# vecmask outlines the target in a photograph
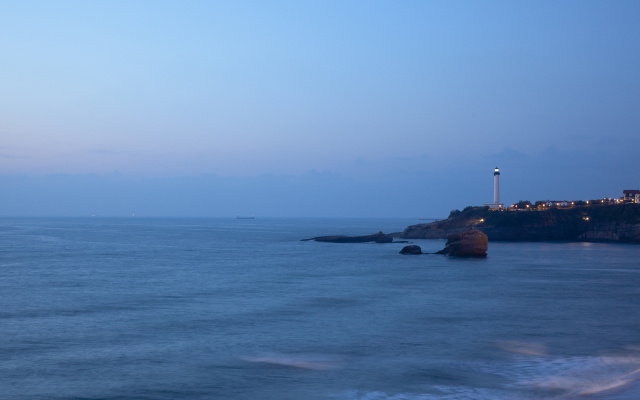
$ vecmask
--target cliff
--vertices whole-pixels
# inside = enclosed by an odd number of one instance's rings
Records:
[[[442,238],[474,228],[484,232],[491,241],[578,241],[599,242],[606,241],[617,242],[640,243],[640,204],[602,205],[597,205],[575,207],[568,209],[552,209],[541,211],[503,211],[491,210],[487,207],[468,207],[461,211],[452,211],[448,219],[431,223],[408,226],[399,237],[407,239],[417,239]]]

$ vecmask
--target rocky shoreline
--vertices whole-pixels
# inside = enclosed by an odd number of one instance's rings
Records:
[[[487,236],[489,241],[537,241],[560,242],[603,242],[640,243],[640,204],[622,204],[620,205],[598,205],[574,207],[569,209],[553,209],[541,211],[522,211],[492,210],[487,207],[468,207],[461,211],[452,211],[447,219],[433,222],[408,226],[404,231],[386,234],[379,232],[373,235],[355,236],[334,235],[303,239],[303,241],[313,240],[319,242],[342,243],[398,243],[397,239],[447,239],[451,236],[474,230],[480,231]]]
[[[490,241],[556,241],[640,243],[640,204],[627,204],[623,205],[609,205],[586,207],[577,207],[570,209],[556,209],[541,211],[526,211],[520,212],[491,210],[486,207],[469,207],[462,211],[453,211],[447,220],[409,226],[397,237],[407,239],[440,239],[472,229],[476,229],[486,234]]]

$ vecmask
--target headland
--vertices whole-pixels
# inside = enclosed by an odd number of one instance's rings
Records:
[[[511,209],[493,209],[489,207],[466,207],[463,211],[453,210],[447,219],[430,223],[411,225],[401,233],[393,236],[406,239],[443,239],[450,235],[474,229],[480,230],[487,235],[490,241],[560,241],[640,243],[640,204],[633,203],[619,204],[612,204],[601,202],[590,202],[583,205],[575,205],[566,208],[550,207],[528,211],[515,211]]]

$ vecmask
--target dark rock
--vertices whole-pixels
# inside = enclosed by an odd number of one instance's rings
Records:
[[[477,230],[470,230],[465,232],[455,234],[447,237],[447,241],[444,249],[435,254],[445,254],[450,256],[465,257],[486,257],[488,246],[488,236]]]
[[[422,254],[421,248],[419,246],[415,245],[409,245],[411,246],[406,246],[398,253],[402,254],[406,254],[413,255]]]
[[[334,236],[327,236],[317,237],[310,239],[303,239],[303,241],[313,240],[319,242],[342,243],[365,243],[369,242],[382,243],[389,243],[393,242],[393,236],[385,234],[381,231],[375,234],[362,236],[346,236],[342,235]]]

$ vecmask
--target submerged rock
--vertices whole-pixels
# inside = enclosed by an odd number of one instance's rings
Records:
[[[450,256],[465,257],[486,257],[488,246],[488,237],[483,232],[476,230],[471,230],[464,232],[455,234],[447,237],[447,241],[444,249],[435,254],[445,254]]]
[[[402,254],[406,254],[413,255],[422,254],[421,248],[419,246],[415,245],[409,245],[411,246],[406,246],[398,253]]]
[[[390,234],[385,234],[381,231],[375,234],[362,236],[346,236],[342,235],[334,236],[327,236],[317,237],[309,239],[304,239],[301,241],[307,241],[312,240],[320,242],[341,243],[365,243],[369,242],[382,243],[389,243],[393,242],[393,236]]]

